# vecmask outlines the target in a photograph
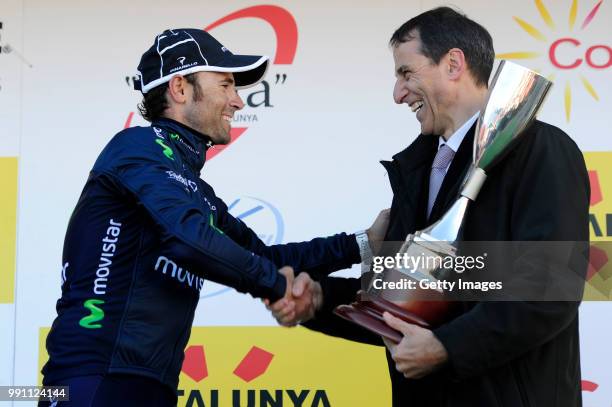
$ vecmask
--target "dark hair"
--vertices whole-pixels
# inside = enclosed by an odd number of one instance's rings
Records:
[[[437,64],[448,51],[453,48],[458,48],[462,50],[465,56],[469,70],[477,84],[487,86],[489,77],[492,70],[495,57],[492,38],[486,29],[466,16],[448,7],[439,7],[423,13],[407,21],[394,32],[390,40],[390,45],[396,47],[415,38],[415,31],[419,34],[421,45],[421,53]]]
[[[152,122],[161,118],[164,117],[164,113],[168,107],[168,101],[166,97],[166,92],[168,89],[168,83],[165,83],[152,89],[143,96],[143,100],[137,106],[140,113],[145,120]],[[194,101],[199,101],[202,97],[201,89],[197,81],[195,74],[191,74],[183,76],[194,88],[194,92],[193,97]]]

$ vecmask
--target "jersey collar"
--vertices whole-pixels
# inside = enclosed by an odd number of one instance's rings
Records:
[[[177,121],[167,118],[163,118],[153,122],[151,126],[158,126],[168,131],[170,138],[181,152],[184,159],[195,169],[199,172],[202,168],[205,162],[207,149],[213,144],[209,137]]]

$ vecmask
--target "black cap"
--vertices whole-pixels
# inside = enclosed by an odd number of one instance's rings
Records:
[[[269,62],[268,56],[234,55],[205,30],[187,28],[166,30],[156,37],[153,45],[142,56],[138,67],[140,81],[134,81],[134,88],[145,94],[150,90],[169,81],[176,74],[185,75],[201,71],[218,72],[230,72],[234,74],[235,83],[237,88],[243,88],[255,85],[264,78]]]

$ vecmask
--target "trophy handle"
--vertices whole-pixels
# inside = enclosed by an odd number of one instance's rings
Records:
[[[487,176],[484,170],[478,167],[471,167],[468,179],[467,177],[462,186],[461,195],[466,197],[472,201],[476,201],[475,200],[485,181]]]

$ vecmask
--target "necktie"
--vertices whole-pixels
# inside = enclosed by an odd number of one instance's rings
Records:
[[[427,212],[427,216],[429,217],[432,209],[436,200],[437,195],[441,186],[446,173],[446,169],[453,158],[455,153],[447,144],[443,144],[439,149],[434,159],[431,170],[429,188],[429,196]]]

